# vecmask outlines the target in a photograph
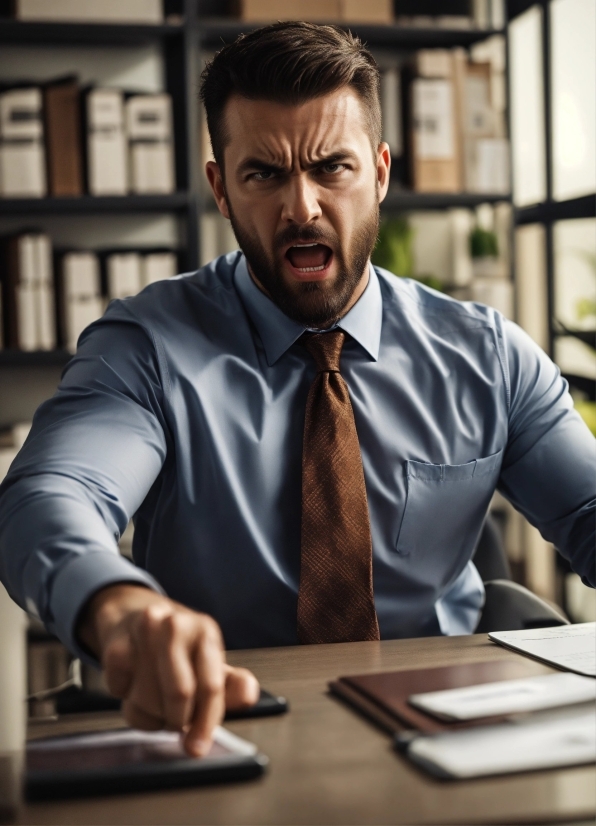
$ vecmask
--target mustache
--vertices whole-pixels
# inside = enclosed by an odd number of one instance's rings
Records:
[[[296,242],[309,243],[320,243],[325,244],[330,247],[337,242],[336,237],[329,237],[329,234],[318,227],[314,226],[306,226],[290,225],[275,236],[273,247],[277,252],[286,246]]]

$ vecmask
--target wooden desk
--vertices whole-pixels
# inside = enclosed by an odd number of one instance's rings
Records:
[[[489,642],[485,634],[472,637],[436,638],[256,650],[230,653],[229,662],[251,668],[265,687],[290,699],[291,711],[286,716],[231,722],[228,728],[256,744],[271,760],[267,776],[257,781],[205,788],[163,791],[135,795],[26,805],[19,822],[26,824],[422,824],[592,822],[596,808],[596,790],[594,766],[466,782],[437,781],[423,774],[392,751],[390,738],[326,693],[327,680],[344,674],[443,665],[492,659],[509,659],[518,656]],[[112,715],[95,715],[73,722],[35,726],[35,735],[112,726],[119,718]]]

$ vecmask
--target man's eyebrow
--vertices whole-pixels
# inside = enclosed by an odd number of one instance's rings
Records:
[[[250,170],[278,172],[282,172],[287,171],[284,166],[265,161],[257,157],[249,157],[242,161],[237,170],[240,175]],[[354,153],[347,150],[341,150],[320,158],[306,165],[305,169],[315,169],[327,165],[355,159]]]
[[[249,170],[268,171],[276,172],[283,171],[284,167],[279,165],[274,164],[255,157],[248,157],[238,167],[238,173],[243,173]]]
[[[348,160],[352,160],[356,157],[353,152],[340,150],[311,163],[307,168],[314,168],[337,163]]]

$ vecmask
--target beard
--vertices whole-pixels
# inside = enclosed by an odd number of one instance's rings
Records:
[[[233,231],[251,271],[276,305],[290,318],[309,328],[325,328],[334,325],[341,317],[363,275],[377,239],[379,224],[379,207],[378,202],[358,228],[348,250],[344,251],[336,233],[322,230],[315,225],[305,226],[291,225],[276,235],[273,242],[273,253],[269,254],[256,237],[245,230],[234,213],[228,199],[227,204]],[[337,274],[331,286],[325,281],[298,282],[290,285],[284,279],[282,249],[293,243],[320,243],[331,248],[337,267]]]

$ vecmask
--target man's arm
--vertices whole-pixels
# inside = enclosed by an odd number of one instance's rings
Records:
[[[536,344],[516,325],[506,322],[504,328],[505,355],[510,377],[510,396],[509,437],[498,488],[512,503],[568,560],[586,585],[595,586],[596,441],[581,418],[573,408],[573,403],[558,369]]]
[[[82,335],[77,356],[69,363],[57,394],[37,411],[29,437],[0,489],[0,576],[12,597],[29,612],[37,614],[78,656],[94,655],[106,668],[110,684],[123,699],[126,716],[133,725],[179,727],[180,718],[193,723],[186,744],[195,754],[203,750],[214,723],[221,719],[226,687],[233,702],[235,693],[244,701],[253,701],[255,680],[225,667],[219,630],[213,620],[185,609],[165,597],[153,578],[119,555],[116,541],[144,499],[163,466],[168,448],[168,427],[164,417],[163,376],[151,336],[118,301],[101,320]],[[127,652],[127,683],[119,666],[123,650]],[[193,695],[183,703],[164,699],[172,694]],[[167,679],[156,682],[158,674],[167,674]],[[145,681],[151,691],[139,688]]]

